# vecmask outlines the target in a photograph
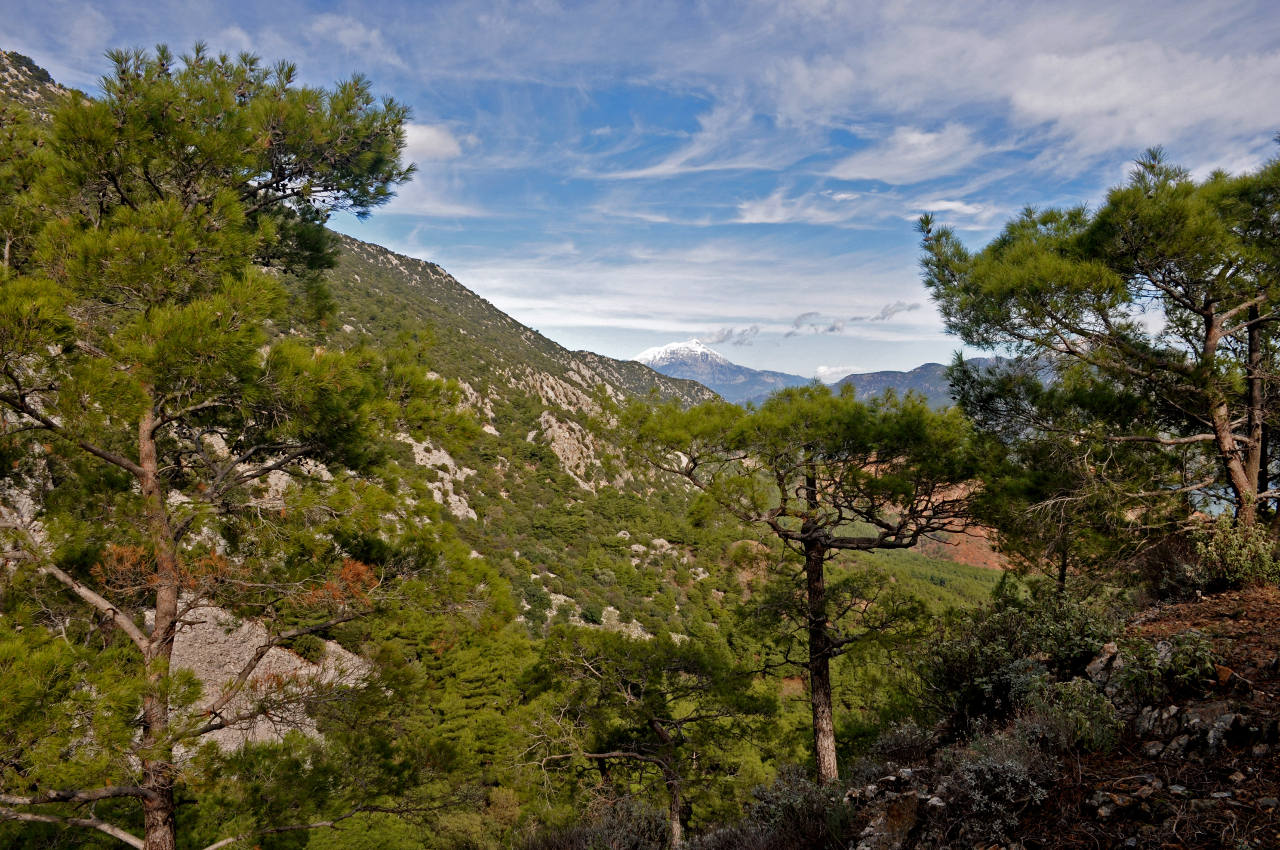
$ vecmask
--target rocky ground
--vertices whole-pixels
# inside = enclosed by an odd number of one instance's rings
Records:
[[[1218,664],[1215,677],[1191,693],[1140,708],[1131,721],[1131,732],[1117,751],[1080,759],[1060,782],[1052,804],[1026,814],[1021,839],[1025,848],[1280,848],[1280,749],[1277,745],[1280,698],[1280,590],[1270,587],[1228,593],[1150,610],[1129,626],[1130,635],[1158,642],[1197,630],[1211,642]]]
[[[907,850],[911,848],[1006,850],[1145,848],[1280,848],[1280,610],[1280,589],[1268,586],[1155,607],[1132,619],[1123,637],[1089,664],[1088,679],[1110,699],[1124,725],[1119,745],[1104,753],[1066,753],[1055,772],[1031,782],[1020,779],[1019,766],[1035,762],[1013,737],[989,737],[984,758],[973,761],[968,773],[942,770],[937,756],[896,770],[865,786],[852,788],[845,799],[861,829],[856,850]],[[1202,660],[1183,680],[1170,685],[1167,674],[1153,691],[1134,690],[1135,677],[1140,670],[1173,671],[1190,645]],[[979,836],[1001,833],[1013,839],[994,843]],[[1000,806],[991,806],[992,793],[1004,792]],[[966,785],[984,788],[988,796],[965,791]]]

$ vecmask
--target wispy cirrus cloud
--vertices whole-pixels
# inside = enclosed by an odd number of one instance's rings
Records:
[[[744,346],[751,345],[760,332],[760,325],[755,324],[740,328],[726,327],[701,336],[702,341],[709,345],[726,344],[737,346]]]
[[[324,12],[313,17],[306,29],[310,35],[322,41],[327,41],[340,47],[349,54],[365,57],[366,61],[371,61],[403,69],[408,67],[398,50],[379,27],[369,25],[353,16]]]
[[[810,374],[814,363],[911,366],[954,347],[919,280],[913,218],[929,210],[979,243],[1021,207],[1097,202],[1143,148],[1158,143],[1195,172],[1253,169],[1276,151],[1271,140],[1280,110],[1280,18],[1267,0],[1160,0],[1059,2],[802,0],[781,4],[759,0],[681,0],[512,3],[502,0],[356,3],[352,0],[279,0],[273,4],[48,0],[6,17],[1,46],[29,54],[67,82],[92,90],[107,47],[168,43],[179,49],[205,37],[213,48],[295,60],[305,83],[324,86],[363,71],[378,92],[413,106],[406,156],[421,167],[413,183],[368,223],[335,222],[368,238],[395,242],[411,232],[467,284],[529,323],[556,328],[567,345],[586,345],[579,330],[590,327],[603,353],[617,354],[717,329],[746,356],[782,358],[760,366]],[[817,312],[796,334],[789,316]],[[920,305],[871,321],[896,303]]]
[[[977,138],[971,129],[959,123],[949,123],[934,132],[910,126],[895,127],[888,137],[837,162],[830,170],[830,176],[843,180],[874,180],[897,185],[909,185],[955,174],[964,170],[994,149]]]

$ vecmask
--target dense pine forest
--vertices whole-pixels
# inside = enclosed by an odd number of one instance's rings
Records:
[[[952,407],[891,390],[871,398],[813,383],[742,406],[633,362],[562,348],[473,294],[442,268],[327,229],[334,213],[372,215],[415,176],[404,155],[408,109],[356,77],[322,89],[301,84],[292,64],[216,54],[199,45],[187,52],[119,50],[95,93],[65,90],[26,56],[2,53],[0,85],[0,845],[17,848],[557,848],[1265,847],[1280,835],[1280,681],[1276,323],[1280,294],[1280,164],[1196,178],[1152,148],[1098,207],[1027,209],[977,250],[932,215],[918,221],[922,277],[957,339],[994,357],[951,365]]]

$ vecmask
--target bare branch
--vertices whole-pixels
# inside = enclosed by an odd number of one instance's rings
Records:
[[[220,850],[238,842],[261,836],[327,828],[337,828],[340,823],[362,813],[398,813],[398,810],[373,806],[360,806],[330,820],[321,821],[305,824],[296,824],[267,828],[221,839],[205,847],[201,850]]]
[[[53,577],[90,605],[105,615],[132,640],[137,648],[146,656],[150,652],[151,641],[129,617],[109,601],[59,568],[51,564],[37,566],[37,572]]]
[[[206,709],[206,715],[218,718],[196,729],[192,736],[200,736],[226,727],[231,722],[218,715],[244,688],[249,679],[270,650],[293,638],[315,633],[355,619],[362,615],[358,612],[350,612],[311,626],[303,627],[279,634],[257,648],[253,656],[245,663],[232,681],[215,702]]]
[[[1154,443],[1165,446],[1184,445],[1193,443],[1214,441],[1218,438],[1213,434],[1198,434],[1179,438],[1151,435],[1107,436],[1102,438],[1108,442],[1119,443],[1130,443],[1137,442]]]
[[[49,791],[27,797],[5,794],[0,794],[0,804],[12,806],[26,806],[67,802],[92,802],[104,799],[127,797],[147,798],[154,796],[154,792],[137,786],[109,786],[90,790],[71,790]]]
[[[23,812],[0,806],[0,819],[34,823],[42,823],[90,828],[104,833],[140,850],[144,848],[144,841],[130,833],[105,821],[92,817],[63,817],[37,813]]]
[[[42,428],[75,445],[87,452],[140,478],[144,474],[141,466],[126,457],[102,448],[83,439],[68,434],[60,424],[33,406],[23,398],[0,393],[0,402],[37,421]]]

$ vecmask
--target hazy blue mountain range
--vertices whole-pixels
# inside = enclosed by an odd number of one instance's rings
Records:
[[[812,379],[797,375],[772,371],[758,370],[735,364],[697,339],[647,349],[633,358],[664,375],[697,381],[733,403],[759,402],[778,389],[810,383]],[[947,366],[939,363],[927,363],[907,371],[889,370],[850,374],[831,384],[837,388],[852,384],[859,399],[869,399],[892,389],[899,394],[914,392],[925,396],[933,406],[942,407],[952,404],[946,372]],[[977,358],[973,361],[983,366],[996,361],[992,358]]]
[[[914,392],[925,396],[934,407],[944,407],[953,403],[946,373],[947,365],[936,363],[927,363],[907,371],[895,371],[891,370],[850,374],[833,383],[833,387],[853,386],[858,399],[868,399],[882,394],[891,389],[899,394]],[[968,362],[984,367],[996,362],[997,358],[974,358]]]

